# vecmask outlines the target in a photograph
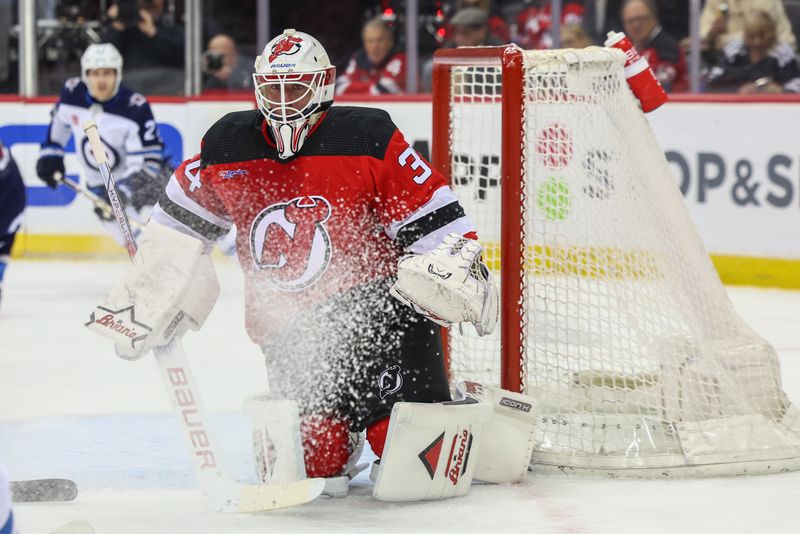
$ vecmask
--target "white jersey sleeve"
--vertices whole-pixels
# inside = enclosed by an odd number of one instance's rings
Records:
[[[67,144],[72,133],[71,126],[69,120],[69,114],[65,112],[63,104],[64,100],[69,100],[73,92],[81,82],[79,78],[71,78],[67,80],[62,88],[59,99],[51,113],[51,122],[48,128],[47,137],[45,141],[41,146],[40,157],[53,156],[63,157],[64,153],[64,148]]]

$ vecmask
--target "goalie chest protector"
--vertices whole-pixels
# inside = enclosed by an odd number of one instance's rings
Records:
[[[407,242],[465,216],[459,204],[429,214],[412,236],[399,231],[394,241],[385,229],[409,219],[429,202],[438,189],[448,189],[444,178],[416,153],[383,110],[333,106],[312,130],[298,156],[281,161],[263,118],[257,110],[229,114],[216,123],[204,137],[201,154],[185,162],[174,174],[180,191],[171,183],[160,203],[165,212],[180,223],[212,240],[223,236],[232,222],[237,228],[237,253],[246,277],[248,332],[259,343],[266,325],[279,325],[294,314],[282,304],[291,299],[291,306],[303,308],[354,287],[391,276]],[[276,308],[276,296],[283,306]]]

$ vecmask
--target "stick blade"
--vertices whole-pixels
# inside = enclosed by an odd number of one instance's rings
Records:
[[[69,501],[73,500],[77,497],[78,491],[77,485],[74,481],[66,479],[36,479],[38,480],[15,481],[11,482],[12,501],[20,503],[25,502],[46,502]]]
[[[318,478],[311,478],[291,483],[271,485],[242,485],[240,493],[240,498],[233,511],[244,513],[254,513],[263,512],[301,505],[313,501],[323,492],[325,485],[324,479]]]

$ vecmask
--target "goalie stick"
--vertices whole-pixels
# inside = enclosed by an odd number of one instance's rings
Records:
[[[69,501],[73,500],[77,497],[78,489],[74,481],[66,479],[36,479],[34,480],[12,481],[10,483],[12,501],[17,503],[28,502],[46,502]]]
[[[208,417],[180,341],[174,339],[165,346],[154,348],[155,358],[166,390],[189,446],[192,466],[201,490],[214,504],[218,510],[249,513],[266,511],[303,504],[312,501],[322,493],[325,483],[323,479],[313,478],[277,485],[263,485],[241,484],[230,479],[222,470],[208,423]],[[83,126],[108,193],[110,203],[126,244],[131,260],[135,261],[137,248],[129,222],[118,195],[104,149],[101,143],[97,127],[94,121],[87,121]]]

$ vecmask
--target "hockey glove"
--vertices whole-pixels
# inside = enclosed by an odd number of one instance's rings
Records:
[[[163,192],[170,177],[173,171],[165,161],[160,165],[148,163],[140,170],[135,172],[129,176],[131,194],[130,195],[130,204],[138,213],[142,208],[152,206],[156,203]]]
[[[60,146],[42,146],[41,155],[36,166],[36,171],[39,178],[46,183],[48,187],[56,189],[65,174],[65,168],[63,158],[63,150]]]
[[[92,312],[87,327],[114,340],[117,355],[125,359],[135,360],[146,354],[151,348],[168,344],[175,337],[180,337],[189,329],[198,330],[206,320],[219,294],[219,286],[210,257],[205,251],[205,245],[200,240],[150,221],[144,231],[134,263],[124,278],[112,288],[102,304]]]
[[[482,248],[478,242],[455,234],[449,234],[437,248],[427,254],[403,256],[398,263],[398,280],[390,290],[390,294],[419,313],[436,322],[445,326],[455,323],[471,322],[480,336],[489,334],[495,329],[498,319],[498,308],[499,294],[490,272],[480,259]]]

